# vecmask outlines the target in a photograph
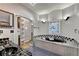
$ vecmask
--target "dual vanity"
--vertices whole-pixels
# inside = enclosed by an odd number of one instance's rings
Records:
[[[42,36],[43,35],[34,37],[34,41],[33,39],[34,43],[35,46],[40,48],[51,52],[59,55],[66,56],[78,56],[79,54],[79,46],[78,48],[79,43],[76,41],[74,40],[76,39],[70,38],[69,38],[62,36],[55,35],[51,36],[48,35]],[[58,40],[57,41],[57,39],[58,39]]]

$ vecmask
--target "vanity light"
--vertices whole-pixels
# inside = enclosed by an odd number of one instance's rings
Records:
[[[42,19],[41,22],[45,23],[47,21],[44,19]]]
[[[69,16],[64,20],[67,21],[70,17]]]
[[[44,20],[40,20],[44,23],[47,21]]]

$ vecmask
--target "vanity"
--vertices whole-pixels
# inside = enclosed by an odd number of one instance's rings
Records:
[[[58,42],[45,40],[44,38],[38,37],[36,38],[34,38],[34,40],[35,46],[46,50],[59,55],[66,56],[75,56],[79,55],[78,51],[79,53],[79,49],[78,44],[77,44],[73,42],[69,42],[69,40],[65,42]],[[53,38],[52,37],[52,39],[53,39]]]

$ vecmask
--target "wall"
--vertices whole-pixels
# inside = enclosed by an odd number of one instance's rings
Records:
[[[34,36],[37,35],[48,34],[48,25],[49,23],[48,22],[44,23],[40,22],[37,22],[36,26],[33,27],[35,27],[34,30]]]
[[[68,7],[61,10],[57,10],[53,11],[50,13],[49,14],[49,21],[51,22],[56,21],[60,21],[60,33],[58,34],[72,38],[75,38],[75,40],[79,41],[79,34],[74,32],[75,29],[78,29],[79,31],[79,4],[75,4],[73,5],[72,5]],[[68,17],[70,17],[68,21],[65,21],[66,17],[70,16]],[[43,34],[43,31],[46,31],[46,30],[43,30],[41,27],[42,31]],[[48,26],[47,27],[48,29]]]
[[[75,41],[76,39],[79,43],[79,34],[74,32],[75,29],[78,29],[79,31],[79,14],[78,16],[79,12],[79,6],[78,8],[79,4],[74,4],[76,5],[73,5],[69,7],[62,10],[63,18],[62,22],[61,20],[61,24],[62,26],[61,27],[62,35],[73,38],[75,38]],[[67,16],[71,16],[70,17],[68,21],[65,21],[64,17],[65,19]]]
[[[48,24],[50,23],[46,22],[46,23],[39,22],[39,34],[48,34]]]
[[[49,13],[49,20],[50,22],[54,21],[58,21],[62,19],[62,10],[60,8],[59,10],[55,10]]]
[[[34,28],[34,35],[49,34],[50,34],[49,31],[49,24],[50,22],[54,22],[57,21],[57,22],[61,20],[62,20],[62,10],[56,10],[54,11],[53,11],[48,14],[43,15],[39,15],[38,20],[35,25],[35,27],[40,27],[38,28]],[[43,24],[40,20],[43,18],[49,22],[44,23]],[[56,34],[60,34],[58,33],[56,33]],[[55,34],[55,33],[54,33],[54,34]]]
[[[16,15],[20,15],[26,17],[30,19],[34,19],[33,16],[32,12],[31,12],[26,8],[20,5],[21,4],[13,3],[2,3],[4,4],[0,4],[0,9],[13,13]]]
[[[0,4],[0,9],[2,9],[2,10],[10,12],[16,15],[18,15],[28,18],[32,20],[36,20],[37,18],[35,17],[37,17],[35,13],[33,12],[32,14],[32,11],[26,8],[19,4],[15,3],[16,4],[10,3],[2,3],[4,4]],[[11,40],[15,43],[17,44],[18,42],[18,37],[17,37],[19,33],[17,32],[19,31],[16,26],[17,23],[15,22],[17,22],[16,17],[18,16],[15,16],[14,18],[14,22],[15,26],[14,24],[15,28],[12,30],[14,30],[14,34],[11,34],[10,31],[11,28],[5,29],[7,28],[0,28],[0,30],[3,30],[4,32],[4,33],[0,35],[0,37],[9,37],[10,39]]]
[[[75,4],[73,5],[72,5],[68,7],[63,9],[62,12],[62,19],[66,19],[67,16],[71,16],[76,14],[76,4]]]
[[[9,38],[9,40],[13,41],[14,37],[14,33],[10,33],[10,30],[14,30],[15,29],[5,28],[7,29],[1,28],[0,29],[1,30],[3,30],[3,32],[4,33],[0,34],[0,38]]]

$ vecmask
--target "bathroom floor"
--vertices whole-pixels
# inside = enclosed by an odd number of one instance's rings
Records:
[[[36,47],[33,47],[29,48],[29,50],[32,54],[32,56],[60,56],[60,55],[53,53],[43,49]]]

